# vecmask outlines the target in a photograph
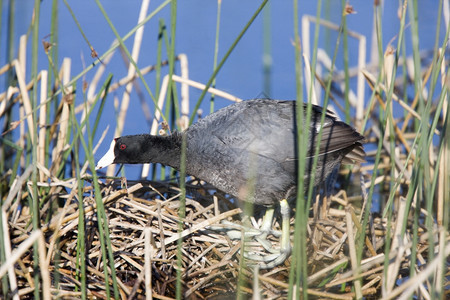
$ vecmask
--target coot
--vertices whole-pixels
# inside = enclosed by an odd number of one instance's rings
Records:
[[[180,169],[181,145],[183,136],[186,136],[186,173],[208,182],[219,189],[241,200],[268,206],[259,233],[255,235],[262,243],[271,254],[263,257],[250,257],[256,260],[261,260],[261,268],[271,268],[284,262],[291,252],[289,233],[289,207],[286,199],[296,197],[297,167],[297,146],[296,102],[265,99],[255,99],[233,104],[217,111],[194,124],[182,132],[175,132],[168,136],[155,136],[144,134],[118,137],[113,140],[109,150],[98,162],[96,170],[114,163],[138,164],[145,163],[158,163]],[[307,146],[306,171],[303,179],[306,188],[309,184],[312,164],[319,132],[322,131],[314,180],[315,187],[322,183],[341,162],[363,162],[365,154],[361,143],[364,138],[349,125],[338,120],[328,110],[323,124],[320,123],[323,108],[313,105]],[[272,233],[273,209],[279,203],[281,207],[282,223],[280,251],[273,251],[267,244],[266,235]],[[306,103],[302,108],[306,116]]]

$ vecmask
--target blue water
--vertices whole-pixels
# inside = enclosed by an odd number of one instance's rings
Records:
[[[263,56],[263,18],[261,13],[242,39],[217,77],[216,87],[243,99],[267,96],[278,99],[295,99],[296,94],[294,52],[292,42],[294,38],[292,2],[287,1],[270,2],[271,28],[271,49],[272,61],[270,95],[264,95]],[[189,61],[189,77],[193,80],[206,83],[212,73],[214,49],[217,1],[191,0],[178,2],[176,42],[176,52],[187,54]],[[75,23],[64,3],[59,2],[59,64],[66,56],[72,59],[72,77],[78,74],[95,60],[90,57],[90,49],[77,28]],[[99,9],[93,1],[70,1],[71,7],[87,38],[100,56],[109,48],[115,37]],[[222,2],[222,8],[219,45],[219,62],[237,36],[259,5],[260,1],[246,1],[228,0]],[[141,1],[103,1],[104,8],[121,36],[129,32],[136,24],[139,12]],[[167,6],[146,24],[141,52],[138,63],[141,67],[154,64],[156,60],[156,48],[159,20],[164,20],[170,34],[170,6]],[[373,1],[350,1],[357,13],[347,17],[348,28],[367,37],[367,61],[370,57],[371,39],[373,20]],[[419,1],[419,33],[421,49],[430,49],[434,46],[438,0]],[[114,96],[121,100],[123,89],[108,96],[96,140],[100,137],[100,133],[109,125],[110,129],[104,142],[95,156],[98,160],[108,148],[114,133],[116,112],[114,106]],[[123,134],[145,133],[149,130],[137,96],[134,89]],[[397,16],[398,1],[385,1],[383,12],[383,49],[398,33],[400,22]],[[29,28],[34,1],[16,1],[15,38],[15,51],[17,51],[19,36],[25,34]],[[115,82],[127,75],[127,68],[122,59],[120,53],[116,52],[101,82],[105,79],[108,73],[112,73]],[[44,39],[50,32],[51,8],[52,1],[42,1],[41,5],[40,38]],[[338,24],[341,17],[341,1],[322,1],[328,8],[322,8],[322,16]],[[6,44],[7,16],[9,1],[3,3],[1,36],[0,61],[1,65],[6,64]],[[337,36],[335,32],[327,33],[321,29],[319,46],[327,50],[331,57],[334,50]],[[299,1],[299,15],[316,15],[317,1]],[[349,38],[350,66],[356,65],[357,53],[357,42]],[[139,178],[140,166],[125,166],[125,173],[130,179]],[[38,70],[48,68],[48,59],[40,46]],[[191,110],[200,95],[199,90],[190,87]],[[407,55],[412,53],[409,28],[405,33]],[[77,104],[83,103],[81,79],[77,84]],[[154,93],[155,89],[154,74],[149,74],[144,77]],[[230,104],[227,100],[217,99],[216,109]],[[85,80],[90,81],[95,73],[97,67],[85,74]],[[343,67],[342,52],[338,52],[337,68]],[[202,106],[204,113],[209,111],[209,95]],[[153,10],[163,1],[151,1],[149,12]],[[0,76],[0,90],[4,89],[6,78]],[[152,109],[151,99],[144,90],[145,99]],[[132,38],[125,42],[131,53]],[[443,37],[445,27],[441,26],[440,44]],[[28,69],[31,61],[29,45]],[[367,99],[370,92],[366,86]],[[392,45],[397,46],[396,38]],[[179,66],[175,72],[179,75]]]

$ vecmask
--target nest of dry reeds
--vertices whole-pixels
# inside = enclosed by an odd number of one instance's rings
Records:
[[[379,58],[384,64],[380,70],[378,61],[366,66],[365,37],[355,32],[347,32],[360,42],[358,65],[345,71],[335,69],[334,62],[327,76],[315,75],[335,106],[350,117],[350,109],[345,110],[335,98],[345,96],[356,113],[352,123],[366,138],[367,163],[353,168],[350,182],[362,178],[360,184],[338,188],[330,197],[317,196],[309,211],[304,244],[307,257],[306,274],[297,274],[296,253],[283,264],[270,270],[259,270],[242,259],[242,253],[247,250],[264,253],[263,247],[253,241],[231,240],[226,233],[211,229],[223,220],[258,226],[264,209],[256,206],[248,221],[237,202],[206,184],[195,179],[187,183],[186,190],[176,184],[156,181],[131,181],[108,177],[98,178],[94,169],[93,144],[103,142],[106,130],[98,142],[96,131],[105,99],[109,94],[124,91],[116,127],[123,128],[131,88],[139,76],[155,71],[163,78],[160,66],[180,64],[181,77],[169,72],[162,81],[155,115],[148,118],[152,134],[157,132],[166,93],[171,91],[170,80],[181,85],[180,98],[188,103],[190,86],[233,101],[242,99],[188,78],[186,54],[177,55],[176,62],[164,61],[148,66],[113,83],[107,77],[101,89],[97,88],[118,44],[114,45],[100,58],[91,46],[93,57],[99,58],[91,66],[102,64],[91,83],[83,82],[82,103],[77,103],[73,84],[87,72],[87,68],[71,79],[71,60],[66,58],[61,65],[61,75],[49,75],[48,69],[27,77],[26,58],[27,36],[22,36],[19,56],[0,69],[0,75],[7,73],[16,79],[0,96],[0,118],[4,123],[0,144],[0,196],[1,202],[0,297],[31,299],[40,295],[45,299],[56,298],[77,299],[83,296],[93,299],[142,299],[151,296],[156,299],[188,298],[192,299],[285,298],[303,293],[314,299],[401,298],[448,299],[450,291],[449,185],[450,133],[448,92],[450,88],[448,52],[444,49],[423,55],[415,48],[415,61],[403,54],[400,60],[390,45]],[[180,115],[168,113],[165,119],[176,118],[181,131],[189,125],[188,113],[182,109],[191,106],[183,102]],[[318,61],[328,68],[330,59],[325,52],[315,49]],[[346,92],[348,77],[357,77],[357,88]],[[404,74],[391,79],[392,71],[404,66]],[[343,27],[320,21],[322,25],[340,32]],[[305,75],[313,74],[305,52]],[[30,100],[31,89],[40,90],[40,98]],[[294,226],[297,220],[291,217],[291,242],[295,237]],[[43,41],[46,55],[50,53],[53,43]],[[365,83],[371,88],[370,99],[365,99]],[[279,248],[279,239],[269,236],[274,248]],[[304,21],[315,22],[316,18],[305,16]],[[279,220],[275,219],[274,228],[280,230]],[[150,110],[143,100],[142,111]],[[340,175],[348,175],[349,171],[343,168]]]
[[[179,214],[181,190],[176,184],[149,181],[129,182],[125,180],[101,180],[102,201],[107,215],[110,241],[113,249],[115,274],[122,298],[143,299],[150,291],[155,299],[176,298],[177,270],[180,270],[183,297],[194,299],[234,298],[238,290],[242,294],[250,296],[256,293],[266,298],[287,298],[291,259],[275,269],[254,271],[253,266],[241,267],[241,240],[232,240],[225,234],[208,228],[224,219],[240,223],[242,212],[235,202],[206,184],[195,180],[187,184],[188,193],[185,202],[185,217],[181,219]],[[80,272],[77,252],[79,243],[80,201],[84,208],[85,253],[86,273],[90,297],[107,298],[106,283],[97,214],[97,205],[94,198],[92,186],[88,185],[83,190],[84,199],[78,199],[76,193],[69,188],[75,181],[50,183],[54,189],[55,203],[64,198],[64,205],[53,204],[55,210],[51,219],[47,221],[46,216],[51,209],[52,200],[41,211],[43,241],[47,262],[43,263],[48,269],[51,280],[49,284],[53,295],[59,297],[77,297]],[[355,277],[351,262],[356,250],[353,236],[361,227],[360,205],[351,205],[362,201],[361,197],[347,197],[346,193],[342,191],[334,196],[314,202],[308,222],[308,295],[319,298],[350,299],[355,296],[352,288]],[[366,229],[367,235],[359,276],[361,280],[363,294],[370,299],[379,297],[385,261],[384,248],[387,221],[374,216]],[[33,252],[32,248],[26,251],[16,265],[19,295],[26,298],[32,296]],[[16,206],[10,215],[11,244],[18,245],[28,236],[24,233],[31,232],[30,215]],[[408,261],[406,253],[400,261],[400,271],[408,271]],[[259,244],[246,242],[245,247],[251,247],[253,251],[265,251]],[[279,247],[278,240],[272,236],[273,247]],[[428,248],[425,243],[421,249],[422,253]],[[279,229],[278,220],[274,227]]]

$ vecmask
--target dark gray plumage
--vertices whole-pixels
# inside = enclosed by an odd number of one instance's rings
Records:
[[[296,194],[297,171],[297,145],[296,102],[264,99],[256,99],[233,104],[218,111],[200,120],[181,133],[176,132],[169,136],[136,135],[119,137],[114,140],[108,153],[98,162],[97,169],[113,163],[159,163],[179,169],[180,165],[182,135],[187,137],[186,162],[186,173],[206,181],[219,189],[240,199],[271,207],[277,204],[283,199],[292,198]],[[306,188],[308,185],[311,166],[319,131],[322,130],[317,168],[316,167],[314,187],[323,182],[334,169],[339,166],[343,159],[348,162],[364,162],[364,152],[361,142],[364,138],[350,126],[338,120],[328,111],[322,127],[320,123],[323,108],[313,105],[311,121],[308,128],[309,135],[307,147],[307,170],[304,177]],[[306,104],[302,109],[306,112]]]

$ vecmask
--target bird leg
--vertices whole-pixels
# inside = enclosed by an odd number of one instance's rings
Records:
[[[270,234],[278,238],[282,235],[282,233],[278,231],[272,229],[273,220],[274,216],[274,208],[272,207],[268,207],[264,215],[260,230],[260,234],[254,236],[255,240],[259,242],[264,248],[267,251],[273,253],[274,249],[273,250],[272,245],[270,242],[266,237]]]
[[[282,218],[282,229],[280,241],[280,250],[273,249],[271,243],[265,238],[267,234],[264,237],[264,233],[261,235],[254,238],[271,254],[266,255],[262,255],[254,253],[249,253],[247,252],[243,255],[246,259],[255,261],[260,263],[260,269],[269,269],[281,264],[287,259],[290,254],[291,250],[290,239],[290,220],[289,205],[286,199],[283,199],[280,203],[280,211]],[[265,224],[266,220],[263,219],[263,224],[261,230],[265,225],[266,231],[264,232],[271,231],[271,223],[270,221],[270,225]],[[273,218],[273,210],[271,214],[272,214],[271,218]],[[268,229],[267,226],[270,226]],[[266,217],[267,213],[264,217]]]
[[[278,231],[272,229],[272,225],[274,216],[274,207],[268,207],[266,210],[264,217],[263,215],[263,219],[260,230],[262,234],[258,237],[260,237],[264,236],[264,239],[268,234],[272,234],[276,237],[280,237],[282,233]]]
[[[269,252],[273,250],[271,243],[267,239],[267,235],[272,235],[279,238],[282,234],[281,232],[272,229],[272,226],[274,214],[274,207],[268,207],[263,217],[263,219],[260,229],[256,228],[238,224],[225,220],[221,221],[221,226],[209,226],[208,229],[216,231],[225,231],[231,240],[240,240],[243,232],[245,239],[253,238],[259,242]]]
[[[238,240],[242,238],[242,233],[245,239],[253,238],[269,253],[264,255],[253,253],[250,251],[244,251],[244,257],[249,260],[259,263],[261,269],[269,269],[281,264],[287,259],[291,252],[290,239],[290,216],[289,205],[286,199],[283,199],[280,203],[280,212],[282,217],[281,232],[272,229],[272,225],[274,216],[274,208],[272,207],[267,208],[260,229],[245,226],[226,221],[222,221],[222,226],[211,226],[207,228],[209,229],[217,231],[226,231],[227,235],[233,240]],[[267,238],[268,235],[272,235],[280,239],[280,249],[274,249],[271,242]]]

